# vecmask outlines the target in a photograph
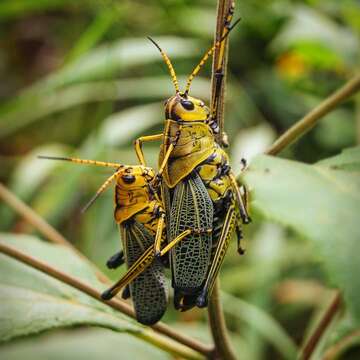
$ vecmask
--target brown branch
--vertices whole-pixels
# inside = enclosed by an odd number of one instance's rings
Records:
[[[209,320],[212,336],[217,347],[214,350],[213,358],[217,359],[232,360],[236,360],[237,358],[235,353],[231,345],[226,326],[224,315],[221,304],[220,299],[220,292],[219,279],[217,279],[210,300],[208,308]]]
[[[95,299],[129,316],[133,316],[131,308],[117,299],[114,299],[107,301],[102,300],[101,296],[101,292],[78,279],[61,271],[18,250],[1,242],[0,243],[0,252],[9,256],[44,273],[85,293]],[[152,339],[156,342],[160,342],[162,347],[166,347],[173,353],[180,355],[185,358],[192,359],[197,359],[202,358],[193,351],[190,351],[177,344],[167,342],[160,338],[159,339],[155,333],[149,333],[146,329],[144,334],[140,334],[134,333],[133,335],[146,339]],[[184,336],[177,337],[177,333],[163,325],[162,324],[162,334],[169,336],[170,333],[172,339],[206,356],[207,356],[211,353],[211,349],[195,340]],[[152,328],[159,331],[159,327],[155,324]]]
[[[229,339],[224,316],[220,300],[219,281],[217,278],[209,303],[208,310],[209,322],[210,328],[215,345],[213,356],[215,358],[230,360],[236,360],[236,356]],[[226,39],[225,48],[225,55],[223,68],[224,76],[219,96],[220,100],[218,105],[217,114],[217,119],[220,131],[216,139],[219,144],[224,144],[225,136],[223,132],[224,128],[224,103],[227,65],[228,39]],[[234,0],[219,0],[217,6],[217,21],[214,40],[215,41],[221,38],[226,15]],[[219,55],[219,49],[217,49],[214,54],[213,61],[213,74],[212,78],[211,99],[215,96],[216,90],[216,83],[214,75],[214,70],[218,61]]]
[[[99,279],[105,283],[110,283],[110,280],[86,257],[55,229],[42,218],[32,209],[24,203],[14,194],[2,184],[0,182],[0,198],[4,200],[7,204],[19,214],[50,241],[54,243],[63,245],[69,248],[86,261],[94,268]],[[205,355],[211,354],[212,347],[205,345],[190,338],[180,333],[163,323],[159,322],[151,327],[152,329],[164,335]],[[123,301],[117,300],[117,310],[130,317],[135,318],[133,308]]]
[[[69,248],[77,254],[80,258],[84,260],[91,265],[94,269],[99,280],[107,284],[109,281],[105,275],[92,264],[88,258],[83,254],[71,243],[53,227],[48,223],[39,215],[35,211],[22,201],[13,193],[0,182],[0,198],[6,203],[17,213],[22,216],[24,220],[25,220],[41,233],[45,238],[56,244],[60,244]]]
[[[84,258],[84,256],[54,228],[49,224],[39,215],[32,209],[18,198],[17,196],[8,189],[0,182],[0,198],[10,206],[17,213],[21,215],[28,223],[32,225],[43,235],[52,242],[69,247],[79,255]]]
[[[220,100],[218,105],[216,117],[219,128],[219,133],[215,135],[216,140],[219,144],[223,144],[224,128],[224,107],[225,89],[227,70],[228,50],[228,43],[229,39],[224,39],[226,48],[224,60],[224,71],[222,85],[220,91],[219,98]],[[217,15],[215,32],[214,37],[214,43],[220,39],[221,39],[224,21],[226,10],[229,6],[229,0],[219,0],[217,6]],[[212,103],[214,97],[216,92],[216,79],[214,75],[216,66],[218,62],[219,56],[219,48],[217,48],[214,53],[213,57],[212,66],[211,93],[211,97],[210,102]]]
[[[332,111],[336,107],[360,90],[360,73],[355,76],[343,86],[327,98],[300,120],[291,127],[281,136],[273,144],[266,152],[266,154],[275,155],[282,151],[286,147],[310,130],[321,118]]]
[[[308,360],[311,356],[317,345],[321,339],[325,332],[328,327],[340,309],[341,305],[341,296],[339,291],[336,291],[335,295],[318,324],[315,328],[313,332],[308,338],[305,343],[299,357],[302,360]]]
[[[212,357],[213,358],[228,360],[236,360],[236,356],[229,339],[224,316],[220,300],[219,280],[217,279],[209,301],[208,311],[209,323],[215,347]],[[219,96],[219,102],[216,116],[220,131],[216,136],[216,139],[219,144],[224,145],[227,143],[226,136],[224,132],[224,105],[227,64],[228,39],[226,39],[225,48],[225,56],[223,66],[223,78]],[[216,27],[214,39],[215,42],[221,38],[226,16],[231,6],[235,4],[234,0],[218,0],[217,7],[217,14]],[[212,72],[211,99],[211,103],[217,90],[216,88],[215,69],[218,62],[219,55],[219,48],[216,49],[213,57]]]
[[[360,144],[360,96],[359,94],[356,98],[355,103],[356,101],[355,113],[356,131],[356,143],[359,144]]]

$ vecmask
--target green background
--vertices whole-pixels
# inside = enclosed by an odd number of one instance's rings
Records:
[[[285,160],[260,156],[278,136],[352,76],[359,67],[360,4],[355,0],[251,0],[237,1],[236,16],[243,19],[230,36],[229,69],[225,128],[229,136],[231,162],[236,173],[241,169],[240,159],[246,157],[251,166],[242,179],[251,189],[253,224],[245,228],[246,256],[238,257],[234,240],[229,250],[220,276],[226,317],[236,352],[244,359],[291,359],[331,298],[331,288],[338,287],[344,290],[346,308],[319,346],[317,356],[357,328],[360,318],[359,250],[360,159],[359,140],[360,107],[358,98],[346,103],[326,117],[308,134],[280,155]],[[163,101],[174,93],[172,84],[159,53],[145,36],[152,36],[171,57],[182,85],[207,48],[211,45],[215,22],[216,2],[212,0],[195,1],[185,0],[130,1],[2,0],[0,4],[0,178],[5,184],[71,241],[115,281],[125,270],[107,271],[104,261],[119,248],[119,236],[113,218],[113,195],[110,189],[84,215],[80,213],[82,207],[111,172],[105,169],[39,160],[36,155],[72,156],[131,164],[137,162],[131,143],[137,136],[161,132],[163,119]],[[113,318],[87,299],[63,289],[1,255],[1,305],[8,315],[1,319],[0,340],[7,341],[0,348],[6,359],[72,358],[97,359],[111,357],[123,359],[170,358],[166,353],[131,336],[88,326],[99,326],[130,333],[138,325],[123,318]],[[67,255],[40,241],[41,236],[5,205],[0,203],[0,239],[100,286],[82,267],[61,262]],[[209,340],[205,310],[176,313],[170,304],[164,321],[193,336]],[[208,102],[210,86],[210,62],[193,82],[192,94]],[[60,297],[87,304],[80,313],[56,303]],[[156,167],[158,144],[145,145],[146,157]],[[342,358],[355,359],[360,356],[356,344],[345,349]],[[38,311],[31,305],[39,302]],[[22,238],[23,233],[35,236]]]

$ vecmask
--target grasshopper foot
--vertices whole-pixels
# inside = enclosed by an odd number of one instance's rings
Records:
[[[112,299],[114,295],[112,294],[111,289],[107,289],[109,290],[105,290],[101,295],[101,297],[102,299],[107,301],[108,300]]]

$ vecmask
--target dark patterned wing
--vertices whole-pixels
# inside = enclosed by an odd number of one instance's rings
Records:
[[[159,321],[166,311],[168,300],[168,294],[166,281],[163,266],[159,261],[156,260],[130,284],[130,293],[133,301],[136,317],[139,322],[145,325],[151,325]],[[147,248],[154,244],[154,238],[144,226],[137,222],[133,221],[123,226],[121,231],[124,244],[125,255],[128,268],[142,255]]]
[[[184,231],[190,229],[199,230],[212,229],[213,217],[213,205],[209,195],[201,179],[198,174],[194,172],[176,186],[172,197],[169,223],[171,240]],[[201,232],[189,235],[184,240],[177,244],[171,252],[171,264],[173,280],[173,286],[176,293],[189,294],[194,294],[200,290],[206,277],[210,261],[212,245],[212,233]]]

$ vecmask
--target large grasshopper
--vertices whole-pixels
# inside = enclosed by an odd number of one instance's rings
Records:
[[[238,236],[238,252],[243,253],[240,246],[241,232],[241,223],[249,224],[250,220],[247,212],[246,197],[246,188],[242,194],[230,166],[227,155],[214,138],[219,130],[216,117],[218,102],[216,91],[209,110],[202,100],[189,96],[191,83],[206,61],[218,47],[221,50],[229,32],[236,24],[230,25],[234,9],[232,5],[226,18],[222,38],[209,49],[189,77],[184,92],[180,91],[175,71],[169,58],[154,40],[150,39],[159,50],[170,72],[176,93],[165,102],[165,118],[164,133],[141,137],[135,141],[135,150],[141,165],[146,165],[142,147],[143,142],[158,140],[162,141],[159,158],[159,171],[154,187],[161,181],[162,195],[167,216],[167,228],[168,238],[170,242],[187,229],[206,229],[211,228],[213,232],[204,232],[192,233],[183,241],[176,244],[171,251],[172,284],[174,288],[174,304],[177,309],[185,310],[195,305],[202,307],[206,306],[229,243],[234,231]],[[216,71],[221,84],[221,64]],[[225,52],[220,51],[219,65]]]
[[[115,172],[105,181],[84,209],[87,209],[96,199],[112,182],[116,180],[114,218],[119,225],[123,250],[111,257],[107,263],[109,268],[115,268],[126,262],[129,270],[124,278],[102,294],[104,300],[111,299],[126,284],[123,294],[124,298],[131,297],[133,302],[137,320],[142,324],[151,325],[160,320],[166,310],[168,301],[168,293],[164,271],[164,264],[160,261],[154,261],[155,251],[161,258],[175,244],[191,233],[191,231],[185,231],[173,240],[174,241],[166,246],[165,235],[165,214],[163,205],[156,192],[152,191],[151,184],[155,177],[154,169],[143,166],[131,166],[114,163],[72,158],[65,158],[42,156],[41,158],[56,160],[64,160],[80,164],[87,164],[114,168]]]

